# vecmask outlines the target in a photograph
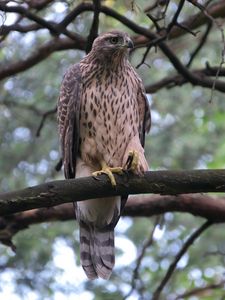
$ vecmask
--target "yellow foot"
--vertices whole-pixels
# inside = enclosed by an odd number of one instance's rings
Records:
[[[113,174],[114,173],[120,174],[120,176],[123,172],[123,169],[120,167],[112,167],[112,168],[107,166],[105,163],[100,164],[102,165],[102,170],[98,171],[97,171],[91,174],[94,176],[94,177],[102,174],[106,174],[108,176],[113,187],[117,185],[116,184],[115,178]]]
[[[131,152],[130,150],[128,154],[127,165],[127,169],[130,171],[135,172],[137,170],[139,161],[139,156],[137,151],[133,150],[131,150]]]

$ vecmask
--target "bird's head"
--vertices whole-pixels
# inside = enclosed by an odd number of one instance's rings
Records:
[[[106,33],[101,34],[100,36],[95,39],[92,48],[93,51],[97,52],[102,56],[107,56],[116,54],[125,55],[134,47],[134,45],[131,39],[127,33],[119,31],[114,30]]]

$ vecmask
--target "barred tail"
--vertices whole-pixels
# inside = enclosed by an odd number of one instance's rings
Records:
[[[103,231],[96,228],[91,228],[84,223],[82,221],[80,224],[80,251],[81,263],[84,270],[88,278],[92,280],[96,278],[100,277],[104,279],[109,279],[115,262],[114,245],[114,233],[113,229],[108,229]]]

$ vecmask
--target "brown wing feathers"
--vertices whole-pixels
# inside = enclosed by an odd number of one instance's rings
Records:
[[[74,178],[76,171],[76,158],[78,154],[79,149],[79,120],[80,110],[81,88],[81,74],[79,64],[75,64],[66,72],[61,86],[60,95],[58,103],[58,117],[60,137],[61,145],[64,167],[65,178]]]
[[[144,88],[141,82],[140,83],[140,87],[137,98],[139,106],[140,127],[139,132],[139,136],[142,147],[144,148],[145,142],[145,133],[148,132],[149,132],[151,125],[151,115],[150,108],[147,97],[145,93]]]

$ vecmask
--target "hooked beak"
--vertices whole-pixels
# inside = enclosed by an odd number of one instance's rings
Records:
[[[135,48],[134,47],[133,41],[129,38],[127,39],[126,40],[126,47],[131,49]]]

